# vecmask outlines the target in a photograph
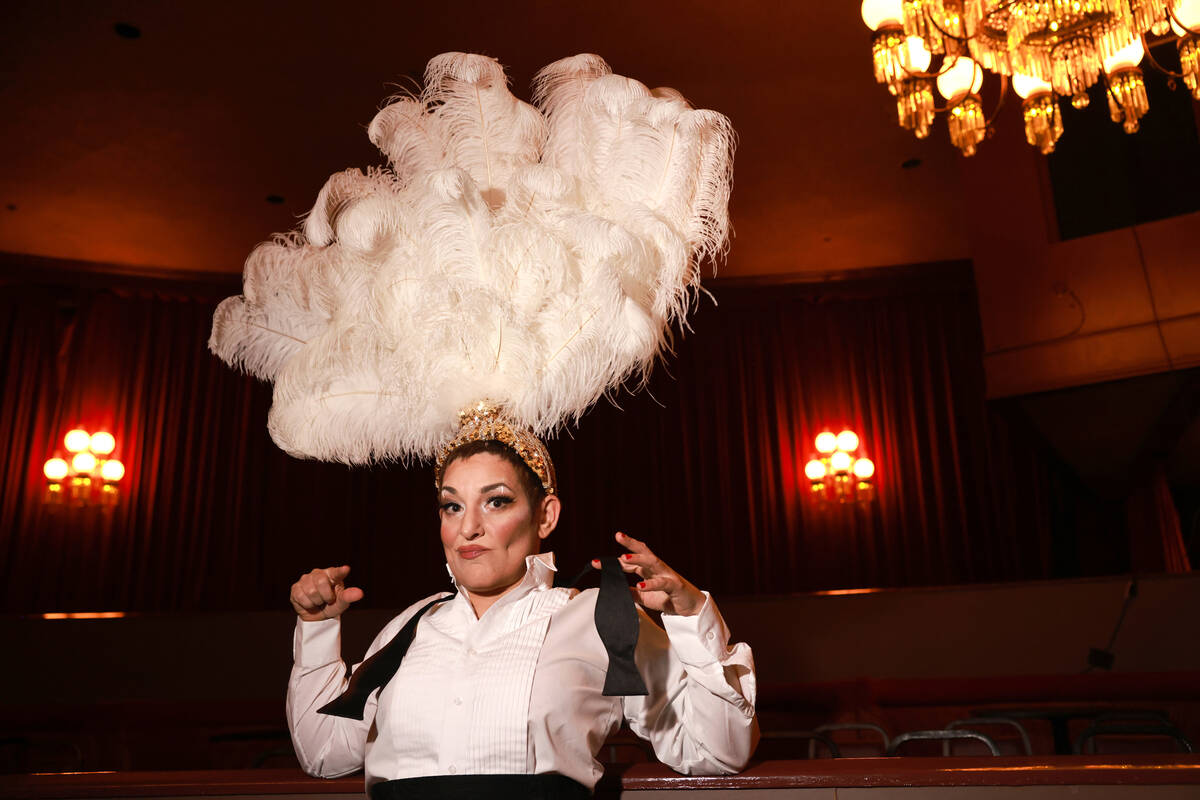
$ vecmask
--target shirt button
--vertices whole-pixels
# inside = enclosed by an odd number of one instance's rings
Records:
[[[448,768],[448,773],[451,774],[455,774],[457,770],[455,766],[451,764]]]
[[[709,631],[706,635],[706,639],[713,640],[715,637],[715,633],[711,631]]]
[[[477,655],[476,650],[474,649],[470,649],[466,652],[469,657],[473,657]]]
[[[460,697],[455,697],[453,701],[453,703],[457,706],[461,706],[462,704],[462,698]]]

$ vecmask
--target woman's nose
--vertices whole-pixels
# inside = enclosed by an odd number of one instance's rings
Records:
[[[471,540],[480,536],[483,534],[482,523],[482,517],[478,510],[468,508],[463,514],[461,534],[466,540]]]

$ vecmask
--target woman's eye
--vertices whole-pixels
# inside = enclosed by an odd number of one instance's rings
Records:
[[[495,496],[488,499],[487,504],[494,508],[500,508],[513,502],[513,498],[505,496]]]
[[[459,504],[452,502],[447,502],[439,505],[439,510],[445,513],[453,513],[458,511],[460,507]]]

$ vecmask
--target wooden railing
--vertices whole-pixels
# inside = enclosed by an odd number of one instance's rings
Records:
[[[738,797],[731,792],[749,789],[779,791],[780,798],[797,796],[797,790],[826,790],[832,788],[881,789],[900,787],[940,787],[1027,786],[1064,787],[1063,797],[1087,797],[1086,787],[1129,787],[1128,797],[1200,797],[1200,755],[1085,756],[831,759],[757,762],[736,776],[685,777],[657,764],[637,764],[605,776],[597,788],[597,798],[633,797],[645,791],[706,791],[705,798]],[[362,775],[329,780],[312,778],[294,770],[62,773],[0,776],[0,797],[34,800],[76,798],[158,798],[211,797],[270,798],[280,796],[321,798],[362,796],[364,787]]]

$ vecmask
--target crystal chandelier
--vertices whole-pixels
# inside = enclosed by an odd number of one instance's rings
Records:
[[[809,481],[811,494],[825,507],[829,503],[841,503],[856,502],[864,504],[873,500],[875,467],[871,459],[855,455],[859,448],[860,441],[857,434],[849,430],[844,430],[836,435],[830,431],[825,431],[816,436],[814,444],[818,454],[805,465],[805,474]]]
[[[1141,64],[1142,60],[1174,79],[1182,80],[1195,99],[1200,100],[1200,0],[863,0],[862,17],[873,33],[872,51],[875,77],[896,99],[899,125],[925,139],[937,111],[945,111],[951,142],[969,157],[989,132],[991,119],[984,111],[979,92],[986,71],[1001,76],[1001,104],[1010,82],[1021,100],[1027,141],[1045,154],[1050,153],[1064,130],[1057,100],[1067,97],[1076,109],[1088,105],[1088,88],[1104,80],[1111,119],[1133,134],[1149,107]],[[1162,67],[1152,56],[1146,34],[1160,38],[1151,44],[1161,44],[1173,33],[1182,69],[1178,74]],[[945,101],[943,108],[934,107],[933,86]],[[938,68],[929,71],[935,55],[941,59]]]

